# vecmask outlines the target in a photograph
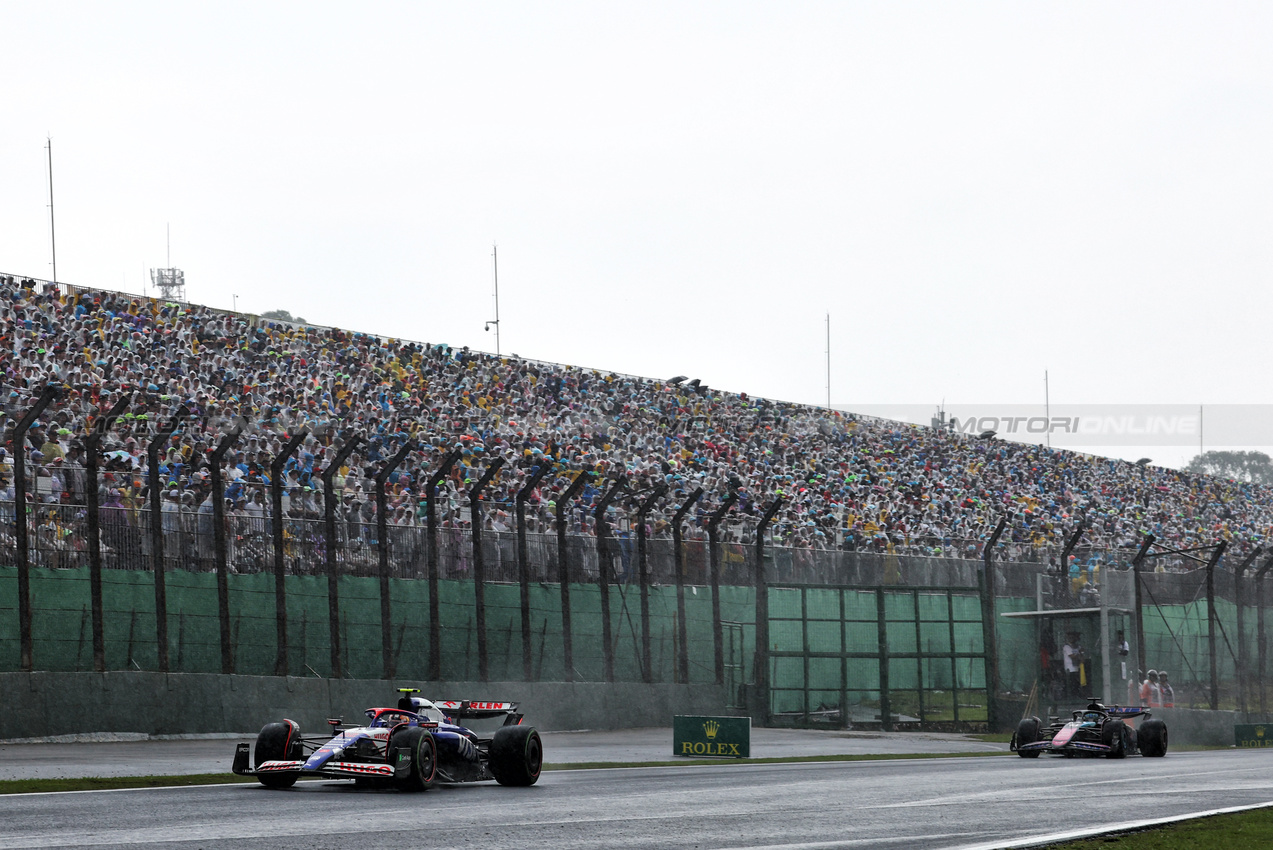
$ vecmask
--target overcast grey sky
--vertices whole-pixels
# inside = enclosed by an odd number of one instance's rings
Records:
[[[172,265],[185,269],[191,301],[258,312],[282,307],[319,323],[492,351],[491,242],[499,242],[503,351],[659,378],[684,373],[719,388],[817,404],[826,401],[825,314],[830,313],[834,404],[1041,403],[1046,368],[1053,403],[1270,403],[1273,187],[1273,3],[705,3],[637,4],[26,3],[0,0],[0,271],[50,277],[45,135],[53,136],[59,279],[140,293],[145,268],[164,265],[166,223],[172,223]]]

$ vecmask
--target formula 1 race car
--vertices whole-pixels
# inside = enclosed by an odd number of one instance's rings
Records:
[[[1121,758],[1137,752],[1148,757],[1165,756],[1168,746],[1168,732],[1163,720],[1150,719],[1150,710],[1143,707],[1104,706],[1093,698],[1085,709],[1075,711],[1068,722],[1056,717],[1050,718],[1051,724],[1044,728],[1038,716],[1022,718],[1012,738],[1009,748],[1023,758],[1036,758],[1041,753],[1060,754],[1066,756],[1105,756],[1111,758]],[[1127,722],[1137,717],[1145,717],[1138,729]]]
[[[256,738],[253,767],[249,767],[249,743],[239,743],[236,748],[232,769],[238,775],[254,776],[268,788],[288,788],[303,776],[356,780],[357,785],[423,792],[437,783],[456,783],[494,780],[504,786],[531,786],[538,780],[542,766],[542,742],[538,731],[524,724],[516,702],[433,701],[414,696],[419,690],[403,688],[396,708],[368,708],[366,724],[346,729],[341,719],[331,719],[332,736],[302,737],[298,724],[288,719],[265,725]],[[488,726],[502,720],[491,735],[480,735],[459,723],[467,720],[486,721]]]

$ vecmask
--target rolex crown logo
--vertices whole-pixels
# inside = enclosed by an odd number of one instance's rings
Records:
[[[1265,730],[1264,726],[1256,726],[1256,736],[1261,739],[1265,734]]]
[[[710,720],[702,724],[707,738],[714,739],[718,733],[719,725],[716,721]]]

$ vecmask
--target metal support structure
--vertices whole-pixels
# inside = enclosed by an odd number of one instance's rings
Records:
[[[771,717],[770,682],[770,653],[768,585],[764,562],[765,549],[764,536],[768,525],[783,503],[783,497],[777,497],[765,511],[756,529],[754,574],[755,594],[755,639],[754,678],[756,693],[756,704],[752,706],[752,715],[759,718],[762,725],[768,725]]]
[[[240,416],[231,430],[210,454],[209,461],[212,489],[213,536],[219,620],[221,660],[221,673],[234,674],[234,663],[229,604],[227,544],[225,532],[224,488],[222,469],[225,456],[242,434],[244,421]]]
[[[605,682],[614,682],[614,653],[609,594],[611,554],[608,550],[609,526],[606,515],[611,503],[626,487],[626,478],[621,474],[598,502],[594,510],[596,541],[598,560],[599,594],[602,634],[603,676]]]
[[[1140,549],[1131,564],[1134,593],[1134,613],[1137,643],[1137,656],[1138,670],[1136,676],[1138,682],[1147,670],[1145,638],[1143,613],[1141,567],[1155,540],[1154,535],[1146,535]]]
[[[675,513],[672,522],[677,612],[676,628],[680,639],[677,645],[677,681],[687,685],[689,678],[687,620],[685,593],[685,572],[681,525],[685,515],[701,497],[704,491],[700,486],[693,491]]]
[[[434,681],[441,679],[441,628],[439,594],[440,573],[437,518],[436,511],[436,492],[441,482],[461,456],[461,450],[455,447],[443,458],[429,478],[426,487],[427,566],[429,593],[429,654],[428,679]]]
[[[339,615],[339,573],[336,558],[337,539],[335,518],[337,502],[332,482],[333,477],[361,441],[361,437],[355,435],[349,437],[321,473],[321,479],[323,483],[326,569],[328,578],[329,628],[331,677],[337,679],[343,677]]]
[[[1260,688],[1259,705],[1261,714],[1267,711],[1266,697],[1267,655],[1265,632],[1264,577],[1273,566],[1273,553],[1255,573],[1257,618],[1257,672]]]
[[[282,481],[284,468],[287,462],[309,433],[306,427],[291,436],[278,455],[272,460],[270,481],[272,521],[271,526],[274,551],[276,642],[275,676],[287,676],[289,667],[288,620],[286,598],[285,538],[284,527],[286,520],[282,507],[283,485]]]
[[[573,650],[570,598],[570,585],[569,560],[567,555],[566,510],[568,505],[577,495],[591,473],[585,470],[578,473],[567,489],[557,501],[555,512],[556,516],[558,548],[557,553],[561,603],[563,658],[565,680],[569,682],[574,680]]]
[[[1234,571],[1234,596],[1236,608],[1237,642],[1237,656],[1235,660],[1237,667],[1237,676],[1239,691],[1239,705],[1241,713],[1245,716],[1248,710],[1248,656],[1245,638],[1244,601],[1243,586],[1244,576],[1246,571],[1262,551],[1262,547],[1255,547]]]
[[[86,453],[86,483],[88,554],[89,559],[93,655],[94,671],[105,672],[104,615],[100,529],[100,517],[98,463],[101,439],[131,402],[132,392],[123,394],[105,414],[95,419],[85,439]]]
[[[58,387],[50,385],[45,388],[32,407],[23,416],[15,428],[13,436],[13,455],[15,498],[15,530],[17,554],[17,573],[20,646],[20,670],[30,673],[33,669],[33,641],[32,636],[33,620],[30,589],[29,528],[25,463],[26,448],[24,444],[27,432],[38,417],[61,393]]]
[[[981,603],[982,607],[983,638],[985,653],[985,673],[987,693],[987,721],[989,729],[994,730],[998,728],[998,697],[1000,686],[998,662],[997,633],[995,620],[996,576],[993,558],[994,549],[1007,524],[1007,519],[1002,517],[983,550],[983,566],[981,587],[982,593]]]
[[[523,677],[526,682],[533,681],[530,599],[530,574],[525,512],[526,503],[544,477],[553,467],[552,461],[546,458],[534,468],[532,473],[515,497],[518,572],[519,578]]]
[[[721,563],[719,550],[718,527],[726,514],[737,501],[738,495],[732,491],[710,517],[707,525],[709,542],[709,577],[712,600],[712,620],[715,680],[718,685],[724,685],[724,656],[722,620],[720,596]]]
[[[485,600],[485,564],[482,531],[481,493],[492,480],[505,463],[504,458],[495,458],[469,494],[470,504],[473,560],[473,573],[475,600],[475,624],[477,644],[479,682],[489,682],[489,665]]]
[[[159,672],[169,673],[169,651],[166,597],[166,577],[165,572],[162,519],[161,486],[159,470],[159,450],[177,432],[190,410],[182,404],[175,412],[173,418],[166,429],[157,434],[148,446],[149,480],[150,529],[155,591],[155,609],[157,648],[157,660]]]
[[[655,502],[667,492],[667,484],[659,483],[647,498],[640,503],[637,512],[637,549],[641,628],[642,632],[641,645],[641,654],[642,678],[645,683],[652,683],[653,679],[649,600],[649,578],[647,540],[648,535],[647,517]]]
[[[1071,600],[1071,588],[1069,574],[1069,560],[1072,553],[1086,529],[1085,523],[1081,521],[1076,530],[1067,541],[1063,550],[1060,563],[1061,579],[1060,583],[1061,591],[1059,601],[1068,607]]]
[[[1218,710],[1219,692],[1218,659],[1216,636],[1216,627],[1214,571],[1226,548],[1227,541],[1222,541],[1215,547],[1206,567],[1206,585],[1208,612],[1209,657],[1210,673],[1210,710]]]
[[[415,441],[408,439],[376,475],[377,546],[379,561],[379,579],[382,647],[382,675],[387,681],[395,677],[395,655],[393,651],[391,623],[391,607],[389,577],[389,552],[386,486],[389,477],[415,447]]]

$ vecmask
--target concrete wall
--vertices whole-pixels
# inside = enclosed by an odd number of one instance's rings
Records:
[[[0,740],[95,732],[127,732],[151,734],[254,733],[265,723],[287,717],[297,721],[307,733],[325,730],[327,717],[358,718],[366,707],[396,705],[398,686],[418,686],[415,682],[201,674],[166,674],[150,672],[38,673],[1,673]],[[542,730],[609,729],[670,726],[673,714],[727,714],[724,688],[708,685],[488,682],[419,683],[425,697],[440,699],[504,700],[520,702],[528,722]]]

